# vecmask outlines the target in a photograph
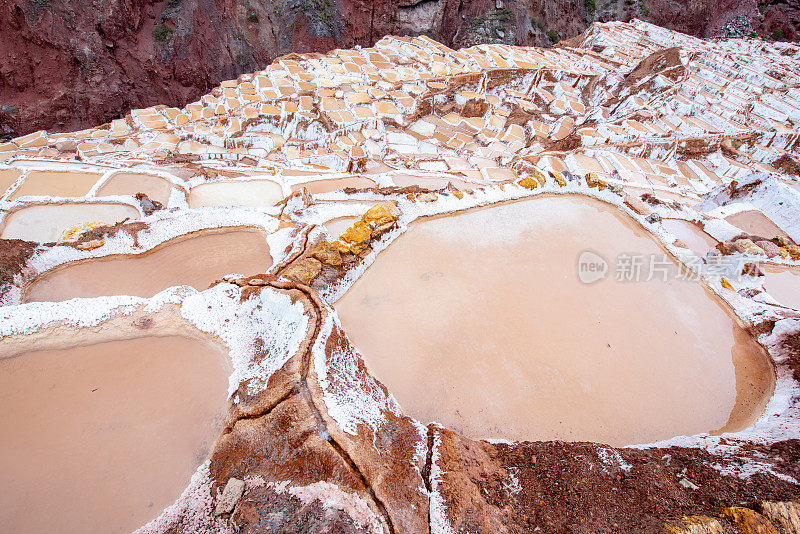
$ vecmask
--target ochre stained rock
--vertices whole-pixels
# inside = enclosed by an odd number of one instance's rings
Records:
[[[399,207],[394,201],[386,201],[375,205],[368,209],[361,220],[372,227],[380,226],[389,222],[395,221],[401,214]]]
[[[588,186],[593,188],[596,187],[600,190],[604,190],[607,186],[606,182],[599,178],[599,176],[595,173],[590,172],[586,174],[586,181]]]
[[[706,516],[697,515],[695,516],[685,516],[676,521],[665,523],[664,527],[669,534],[723,534],[724,532],[722,525],[717,519]]]
[[[540,171],[537,169],[533,169],[531,172],[532,176],[536,179],[540,186],[544,187],[546,183],[546,178],[544,174]]]
[[[340,236],[339,241],[347,245],[351,253],[357,255],[361,253],[367,246],[371,238],[371,229],[369,224],[360,219],[349,228]]]
[[[340,252],[337,247],[326,240],[323,240],[318,243],[310,255],[324,264],[325,264],[337,267],[342,265],[342,260]]]
[[[527,177],[518,181],[517,184],[524,188],[532,190],[538,188],[538,182],[532,178]]]
[[[736,524],[739,530],[740,534],[780,534],[779,532],[766,517],[748,508],[740,507],[728,507],[723,510],[722,514]]]
[[[773,523],[782,527],[786,534],[800,534],[800,503],[791,501],[785,502],[769,502],[765,501],[760,503],[760,512]]]
[[[561,187],[567,186],[566,185],[566,180],[561,174],[553,172],[554,171],[549,171],[549,173],[552,179]]]
[[[287,266],[282,273],[283,276],[291,280],[307,285],[321,272],[322,266],[321,262],[315,258],[307,257],[296,261]]]

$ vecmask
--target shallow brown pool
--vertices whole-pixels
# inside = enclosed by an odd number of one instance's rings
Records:
[[[616,282],[615,265],[618,255],[640,253],[665,261],[657,244],[614,209],[595,200],[572,197],[542,197],[414,223],[376,261],[335,306],[348,335],[363,355],[370,371],[388,387],[408,414],[426,422],[435,420],[472,437],[523,440],[591,440],[617,445],[650,442],[678,435],[746,428],[763,410],[774,384],[774,374],[763,351],[697,283],[675,279],[677,266],[667,259],[668,281]],[[577,278],[578,256],[588,248],[609,259],[608,278],[587,286]]]
[[[78,297],[90,297],[119,294],[150,297],[162,290],[175,285],[190,285],[201,291],[224,275],[233,273],[252,274],[264,273],[271,264],[271,258],[264,234],[256,229],[229,229],[207,231],[174,239],[147,253],[129,256],[114,256],[69,264],[55,269],[35,279],[23,295],[24,302],[43,301],[60,301]]]
[[[48,204],[34,205],[17,210],[10,214],[5,220],[4,227],[1,234],[3,239],[21,239],[43,243],[57,241],[64,231],[76,225],[87,222],[101,222],[107,224],[113,224],[127,218],[134,220],[139,218],[139,212],[131,206],[113,203],[78,203],[74,204]]]
[[[25,196],[77,197],[85,196],[102,175],[97,173],[62,171],[30,171],[22,184],[12,195],[12,199]]]
[[[128,532],[154,518],[180,495],[196,468],[205,460],[222,427],[227,395],[227,366],[225,352],[214,344],[189,337],[152,337],[102,342],[77,347],[29,352],[0,358],[0,477],[4,488],[0,495],[0,521],[5,532],[28,533],[74,532]]]
[[[750,234],[770,239],[779,236],[789,239],[789,236],[781,228],[759,211],[749,210],[731,215],[725,218],[728,222]]]
[[[711,236],[704,231],[696,224],[689,221],[672,219],[664,219],[661,224],[674,235],[681,240],[697,255],[703,257],[712,248],[716,246],[718,242]]]
[[[766,274],[764,284],[766,291],[779,302],[784,305],[800,310],[800,271],[795,269],[765,265],[762,267]]]
[[[333,179],[322,179],[295,184],[291,186],[291,191],[298,191],[305,187],[311,194],[320,194],[344,189],[345,188],[369,188],[376,187],[375,182],[367,178],[358,176]]]
[[[138,193],[144,193],[151,199],[159,202],[166,206],[170,196],[171,188],[171,183],[165,179],[157,176],[139,173],[127,173],[123,172],[112,175],[105,183],[98,188],[97,196],[122,195],[129,195],[134,196]]]

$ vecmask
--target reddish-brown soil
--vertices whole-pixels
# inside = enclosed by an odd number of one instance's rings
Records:
[[[628,20],[639,17],[670,28],[702,36],[720,35],[729,22],[746,20],[763,35],[781,28],[788,39],[796,35],[798,3],[763,2],[764,25],[752,1],[654,0],[633,3],[597,1],[598,9],[591,14],[581,0],[531,0],[506,2],[500,10],[494,0],[465,1],[461,0],[322,0],[255,2],[244,0],[108,0],[8,0],[0,8],[0,136],[13,137],[37,130],[68,131],[103,123],[125,115],[131,109],[160,104],[181,106],[200,97],[221,81],[264,67],[278,56],[292,52],[323,52],[336,47],[369,46],[386,34],[425,34],[454,48],[486,41],[545,46],[552,44],[547,30],[565,40],[583,31],[592,20]]]
[[[0,239],[0,293],[4,290],[8,284],[12,283],[14,276],[20,273],[24,267],[26,262],[34,253],[37,243],[15,239]]]
[[[630,533],[663,532],[664,522],[686,515],[700,514],[719,518],[722,508],[735,505],[756,507],[759,500],[794,500],[800,495],[797,485],[766,475],[755,475],[746,479],[733,476],[723,476],[714,464],[736,465],[736,459],[715,457],[701,450],[676,447],[664,449],[613,449],[587,443],[538,442],[509,445],[470,441],[450,431],[436,429],[441,441],[439,467],[444,473],[440,487],[455,530],[459,532],[496,532],[495,528],[512,532],[573,533]],[[747,453],[774,460],[781,471],[795,477],[800,476],[800,440],[792,440],[755,448]],[[518,478],[520,491],[509,485],[509,474]],[[698,487],[685,487],[679,483],[684,478]]]

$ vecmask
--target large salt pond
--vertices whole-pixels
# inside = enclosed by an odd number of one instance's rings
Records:
[[[59,301],[73,298],[120,294],[149,297],[168,287],[187,284],[202,290],[224,275],[233,273],[256,274],[265,272],[272,262],[264,234],[256,229],[223,229],[209,230],[169,241],[144,254],[127,256],[114,256],[73,263],[55,269],[35,279],[24,292],[23,298],[24,302],[43,301]]]
[[[64,231],[76,225],[86,222],[101,222],[107,224],[112,224],[127,219],[139,219],[139,213],[136,209],[128,205],[112,203],[80,203],[76,204],[43,204],[27,206],[9,214],[5,220],[1,236],[4,239],[21,239],[43,243],[57,241]]]
[[[205,460],[222,428],[226,404],[228,367],[224,351],[212,343],[182,336],[149,337],[97,342],[81,346],[5,354],[0,347],[0,475],[4,489],[0,494],[0,521],[5,532],[30,533],[75,532],[129,532],[152,519],[179,496],[197,467]]]
[[[763,351],[699,283],[677,279],[677,267],[642,229],[634,226],[623,214],[596,200],[573,197],[544,197],[416,222],[383,253],[336,305],[344,329],[364,357],[370,371],[390,389],[407,413],[423,421],[437,421],[471,437],[522,440],[592,440],[617,445],[649,442],[684,434],[739,430],[751,425],[763,410],[774,385],[774,373]],[[578,256],[588,248],[609,260],[608,277],[588,286],[577,277]],[[615,281],[617,260],[643,253],[642,281]],[[656,279],[647,282],[650,262],[656,267]],[[658,274],[666,266],[667,282]]]

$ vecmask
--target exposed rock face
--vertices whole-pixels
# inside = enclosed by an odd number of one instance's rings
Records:
[[[371,45],[386,34],[427,35],[454,48],[489,42],[545,46],[580,33],[594,20],[630,20],[637,16],[672,29],[700,36],[764,34],[780,29],[789,40],[797,37],[798,3],[761,2],[765,8],[763,26],[754,0],[697,1],[647,0],[628,2],[598,0],[595,10],[579,0],[531,0],[501,3],[493,1],[417,0],[285,0],[263,3],[240,0],[116,0],[93,2],[86,0],[10,0],[0,8],[0,120],[0,135],[19,136],[36,130],[67,131],[102,123],[124,115],[131,109],[160,104],[179,107],[201,96],[221,81],[265,66],[278,56],[292,52],[307,52]]]

